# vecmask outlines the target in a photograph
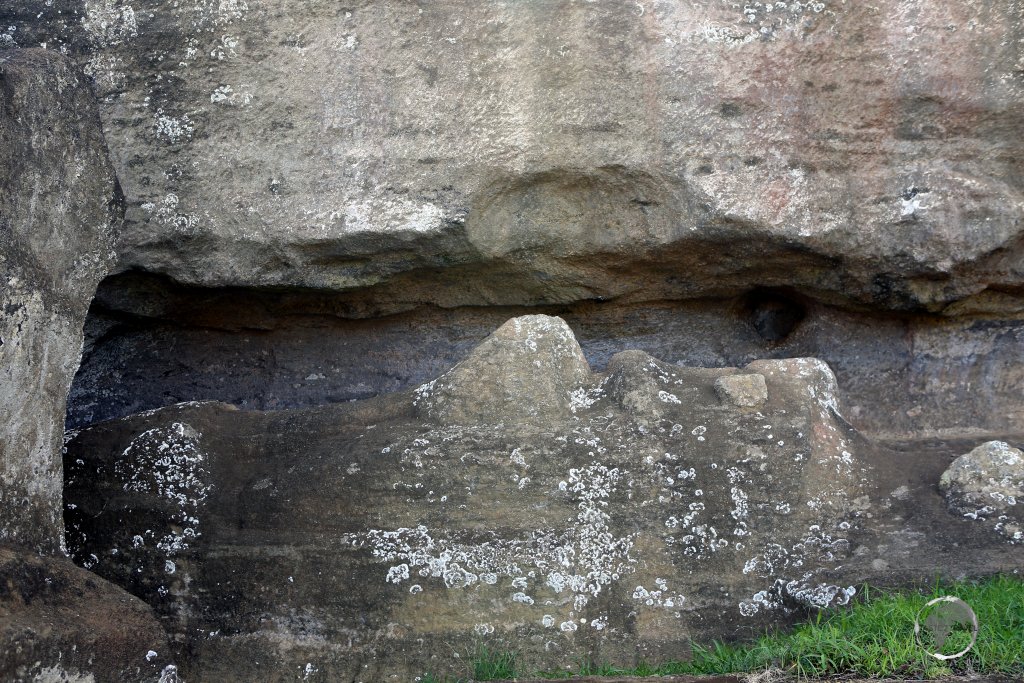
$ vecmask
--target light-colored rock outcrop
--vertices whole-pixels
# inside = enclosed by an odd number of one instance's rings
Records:
[[[1020,311],[1022,213],[1022,8],[1019,0],[942,3],[825,0],[779,3],[548,0],[528,3],[368,0],[341,5],[329,0],[164,0],[143,5],[131,0],[9,0],[0,9],[1,39],[9,45],[45,45],[75,55],[93,78],[116,167],[128,198],[128,233],[120,263],[211,285],[300,285],[332,290],[370,287],[387,305],[561,302],[599,297],[678,298],[737,291],[753,284],[786,284],[825,297],[896,308]]]
[[[585,403],[591,381],[590,368],[570,328],[563,319],[544,315],[530,315],[510,320],[491,335],[465,360],[441,377],[416,389],[416,406],[424,417],[460,425],[482,425],[494,422],[528,423],[542,425],[563,420]]]
[[[94,102],[84,79],[69,60],[51,50],[0,50],[0,644],[0,680],[16,682],[61,681],[155,681],[170,662],[168,640],[147,604],[75,564],[63,555],[64,524],[62,452],[66,398],[82,352],[82,325],[97,283],[112,267],[115,229],[119,218],[119,192],[107,155]]]
[[[998,532],[1014,543],[1024,543],[1024,452],[1001,441],[990,441],[957,458],[941,476],[940,485],[946,496],[951,509],[971,519],[989,523]]]
[[[47,553],[60,549],[63,530],[61,511],[62,468],[60,462],[66,398],[82,352],[82,328],[95,287],[112,266],[115,221],[119,219],[117,186],[107,155],[96,110],[86,82],[67,59],[54,52],[35,49],[0,51],[0,426],[0,544],[13,544]]]

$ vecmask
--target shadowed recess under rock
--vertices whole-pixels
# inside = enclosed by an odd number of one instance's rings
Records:
[[[310,291],[183,287],[144,273],[125,273],[102,282],[87,319],[84,357],[69,398],[68,427],[77,428],[102,420],[190,400],[219,400],[247,409],[295,408],[360,399],[413,387],[446,371],[508,317],[533,312],[561,315],[574,331],[590,365],[602,370],[615,352],[638,348],[679,366],[716,367],[741,366],[760,358],[811,356],[826,360],[839,378],[847,419],[868,434],[895,439],[998,435],[1024,430],[1024,397],[1018,389],[1024,381],[1024,320],[874,313],[828,305],[790,290],[755,288],[727,298],[635,303],[589,301],[558,307],[466,307],[447,309],[427,306],[373,317],[366,295],[344,295]]]

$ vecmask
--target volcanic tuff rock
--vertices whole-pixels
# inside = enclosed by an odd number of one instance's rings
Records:
[[[415,391],[303,410],[247,413],[219,403],[183,404],[96,425],[75,434],[67,446],[69,543],[76,560],[152,604],[176,644],[175,657],[186,679],[213,680],[407,680],[426,671],[464,673],[453,653],[467,655],[478,644],[519,651],[526,667],[569,666],[584,657],[623,664],[686,657],[691,641],[751,633],[810,607],[843,604],[862,580],[902,581],[936,571],[981,573],[1020,564],[1024,548],[996,535],[972,534],[973,523],[949,512],[937,489],[935,458],[917,460],[878,448],[856,433],[841,417],[835,380],[827,365],[814,359],[760,361],[742,370],[684,368],[636,351],[616,355],[605,374],[590,374],[565,324],[557,318],[529,316],[509,321],[451,371]],[[719,400],[717,379],[763,376],[766,395],[762,406],[741,406]],[[494,369],[520,373],[511,382]]]
[[[0,51],[0,426],[0,543],[14,544],[48,553],[58,550],[62,542],[61,498],[62,472],[60,459],[66,398],[81,355],[83,322],[97,284],[113,264],[114,225],[119,218],[118,191],[89,88],[70,61],[52,51],[28,49]]]
[[[0,680],[10,683],[94,683],[98,682],[155,683],[163,672],[168,671],[170,650],[165,633],[145,603],[62,557],[39,557],[0,546],[0,643]],[[160,683],[176,683],[165,678]]]
[[[119,263],[206,285],[300,285],[336,291],[369,286],[384,307],[496,303],[525,304],[617,297],[649,300],[735,293],[753,284],[790,285],[824,299],[852,301],[890,309],[1021,311],[1022,251],[1024,8],[1019,0],[936,2],[820,0],[791,2],[564,0],[522,3],[295,0],[9,0],[0,7],[0,41],[11,46],[45,45],[76,57],[93,79],[113,157],[128,200],[128,231]]]
[[[576,406],[572,398],[585,395],[590,381],[590,368],[571,330],[562,319],[541,315],[513,318],[488,337],[474,353],[443,376],[418,388],[416,404],[423,418],[469,425],[485,425],[493,422],[530,423],[538,425],[566,419]]]
[[[63,473],[61,454],[66,397],[81,354],[83,321],[95,287],[113,264],[114,227],[119,218],[118,189],[107,156],[94,103],[87,86],[68,60],[52,51],[29,49],[0,52],[0,430],[0,616],[0,681],[154,681],[169,662],[166,636],[147,605],[61,556],[63,545]]]
[[[984,522],[990,519],[995,520],[994,529],[1016,543],[1024,543],[1024,511],[1018,505],[1024,506],[1024,452],[1002,441],[990,441],[957,458],[942,475],[940,485],[947,497],[951,509],[967,517]]]

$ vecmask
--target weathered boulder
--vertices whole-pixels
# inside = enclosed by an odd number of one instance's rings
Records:
[[[767,398],[767,388],[764,376],[756,373],[725,376],[716,380],[715,387],[720,399],[724,402],[729,402],[739,407],[755,408],[763,405]]]
[[[220,403],[184,404],[95,425],[73,435],[67,447],[69,544],[77,561],[151,603],[173,638],[175,659],[186,679],[233,680],[407,680],[426,671],[463,673],[458,660],[479,645],[517,651],[527,668],[570,665],[582,657],[624,664],[687,657],[691,641],[748,634],[811,608],[846,603],[860,582],[912,580],[935,572],[982,573],[1022,561],[1022,547],[970,533],[971,521],[950,513],[935,488],[935,458],[895,454],[868,443],[839,417],[834,375],[815,358],[757,362],[742,370],[684,368],[633,351],[617,355],[604,374],[589,374],[561,320],[533,316],[508,322],[460,366],[421,389],[362,401],[293,411],[245,412]],[[719,400],[717,379],[762,375],[767,397],[757,409]],[[520,372],[514,383],[494,373],[499,367]]]
[[[124,682],[155,683],[168,668],[170,651],[166,636],[147,604],[63,558],[43,557],[0,547],[0,643],[0,680],[13,683],[45,682],[66,683]],[[160,683],[176,683],[165,678]]]
[[[951,509],[972,519],[984,522],[994,521],[994,530],[1008,538],[1012,543],[1024,543],[1024,452],[1002,441],[990,441],[957,458],[941,476],[940,485],[946,496]]]
[[[299,285],[331,290],[366,288],[386,306],[561,302],[612,296],[648,300],[732,293],[754,285],[789,285],[821,297],[895,309],[1020,311],[1022,213],[1021,16],[1019,2],[906,3],[901,0],[738,3],[728,0],[693,3],[554,0],[540,3],[363,1],[341,6],[331,0],[157,0],[143,4],[130,0],[7,0],[0,9],[0,42],[13,46],[44,45],[76,56],[93,78],[115,162],[127,195],[129,232],[120,263],[206,285]]]
[[[70,61],[53,51],[26,49],[0,52],[0,427],[0,668],[0,679],[7,681],[156,681],[170,664],[167,638],[148,605],[63,557],[63,469],[61,456],[66,397],[82,351],[82,328],[95,287],[113,264],[114,229],[119,218],[119,193],[89,87]]]
[[[68,59],[52,51],[27,49],[0,51],[0,426],[0,544],[14,544],[48,554],[58,550],[62,542],[61,491],[62,485],[61,452],[66,398],[81,355],[83,322],[96,285],[113,264],[114,227],[119,217],[119,191],[108,158],[96,109],[87,84]]]

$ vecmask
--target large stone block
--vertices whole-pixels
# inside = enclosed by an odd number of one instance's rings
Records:
[[[120,218],[119,191],[107,154],[97,113],[88,85],[70,60],[52,51],[27,49],[0,51],[0,426],[0,544],[15,544],[47,553],[60,549],[62,537],[61,494],[62,485],[61,452],[66,398],[81,356],[82,328],[96,285],[112,266],[116,221]]]
[[[0,9],[0,39],[10,45],[47,45],[75,56],[91,75],[128,203],[129,233],[121,263],[205,285],[298,285],[330,290],[369,288],[387,306],[562,302],[610,296],[648,300],[734,293],[754,284],[794,286],[820,297],[893,309],[1021,311],[1022,231],[1021,9],[1018,0],[935,3],[821,1],[776,3],[545,0],[527,3],[375,0],[340,6],[332,0],[160,0],[143,4],[133,0],[7,0]]]

